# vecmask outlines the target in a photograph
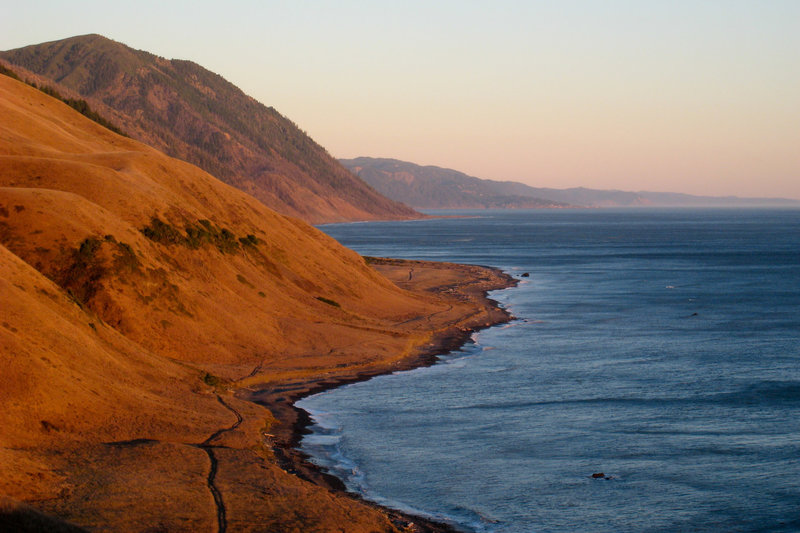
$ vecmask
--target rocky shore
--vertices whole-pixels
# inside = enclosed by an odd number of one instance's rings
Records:
[[[344,385],[370,379],[379,375],[435,364],[440,356],[460,348],[475,331],[506,322],[512,318],[510,314],[486,296],[488,291],[506,288],[516,285],[515,280],[497,269],[455,264],[375,258],[368,258],[374,267],[404,289],[433,292],[473,303],[478,313],[448,325],[441,324],[429,343],[407,358],[350,375],[343,375],[332,379],[299,381],[280,386],[260,389],[256,386],[239,396],[267,407],[279,422],[272,433],[265,435],[265,439],[271,444],[279,465],[286,471],[300,478],[335,492],[343,497],[352,498],[381,510],[402,531],[441,533],[458,531],[451,526],[391,509],[386,509],[346,491],[344,483],[309,461],[309,457],[298,450],[299,443],[313,423],[307,412],[295,406],[295,402],[307,396]]]

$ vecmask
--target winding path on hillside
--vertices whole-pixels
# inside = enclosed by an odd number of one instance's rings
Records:
[[[236,416],[237,420],[234,424],[227,428],[221,428],[214,433],[203,442],[197,446],[204,450],[208,456],[210,461],[210,468],[207,480],[207,485],[214,499],[217,511],[218,533],[226,533],[227,527],[226,509],[224,503],[221,493],[215,483],[218,466],[218,461],[214,453],[214,446],[212,442],[224,433],[235,430],[242,423],[243,418],[239,412],[228,404],[217,394],[217,401]]]

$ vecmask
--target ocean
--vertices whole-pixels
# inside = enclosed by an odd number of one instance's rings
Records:
[[[433,366],[375,378],[305,398],[297,404],[311,413],[316,423],[300,445],[320,465],[344,480],[348,489],[378,503],[448,522],[461,530],[479,532],[767,532],[800,531],[800,210],[666,209],[586,210],[514,210],[441,212],[462,218],[324,225],[319,228],[364,255],[448,261],[496,266],[521,280],[519,286],[490,294],[516,317],[515,321],[474,333],[473,341]]]

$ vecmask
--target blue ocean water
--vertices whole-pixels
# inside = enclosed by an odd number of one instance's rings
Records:
[[[319,463],[343,478],[350,489],[378,502],[451,522],[464,531],[497,532],[800,531],[800,210],[644,210],[460,211],[469,217],[418,221],[328,225],[320,228],[364,255],[443,260],[496,266],[520,278],[520,286],[492,294],[518,318],[514,322],[477,333],[473,342],[432,367],[383,376],[316,395],[299,402],[318,423],[301,445]]]

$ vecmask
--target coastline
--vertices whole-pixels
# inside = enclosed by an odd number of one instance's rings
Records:
[[[285,384],[281,387],[250,389],[239,397],[266,407],[279,422],[271,433],[265,436],[272,449],[279,466],[287,472],[344,497],[351,498],[382,511],[397,528],[420,533],[457,533],[461,531],[450,524],[383,506],[347,490],[342,480],[311,462],[310,457],[298,449],[303,436],[311,433],[310,426],[314,423],[308,413],[295,403],[308,396],[346,385],[368,380],[374,377],[434,365],[445,355],[459,349],[468,342],[474,332],[508,322],[515,317],[487,295],[489,291],[515,287],[518,281],[498,268],[426,261],[400,260],[381,258],[367,258],[370,263],[400,286],[412,290],[428,290],[471,301],[486,313],[486,318],[479,321],[468,318],[437,332],[425,346],[417,347],[416,353],[397,362],[386,363],[369,370],[322,380],[303,380]],[[492,280],[477,284],[473,278],[466,277],[457,283],[434,287],[420,285],[410,275],[403,280],[405,269],[427,269],[444,269],[457,271],[478,269],[491,274]]]
[[[437,262],[367,259],[388,281],[408,290],[398,310],[391,310],[392,301],[378,301],[365,308],[389,307],[388,319],[374,320],[342,312],[343,321],[323,323],[342,337],[301,337],[294,340],[303,349],[284,354],[277,351],[232,364],[204,365],[205,376],[196,368],[184,372],[198,382],[188,397],[195,401],[166,422],[172,425],[147,427],[117,438],[91,435],[83,440],[57,440],[62,432],[42,423],[45,444],[29,450],[0,449],[0,460],[20,466],[9,470],[19,489],[4,495],[12,499],[11,503],[0,502],[0,525],[22,523],[32,531],[87,531],[97,529],[127,531],[215,531],[221,533],[275,531],[342,531],[357,533],[451,533],[459,531],[451,525],[388,508],[347,492],[342,482],[311,463],[296,447],[311,422],[309,415],[294,405],[297,400],[313,393],[380,375],[431,365],[442,355],[462,346],[474,331],[511,320],[511,314],[487,297],[488,291],[511,287],[518,281],[495,268]],[[25,469],[44,480],[38,484],[22,477]],[[289,331],[304,333],[295,323]]]

